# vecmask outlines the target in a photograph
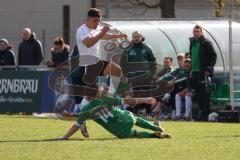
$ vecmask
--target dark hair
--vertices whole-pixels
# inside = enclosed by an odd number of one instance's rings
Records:
[[[99,17],[99,19],[102,15],[100,10],[96,8],[90,8],[87,15],[89,17]]]
[[[200,29],[202,32],[202,27],[198,25],[197,25],[193,28],[196,29]]]
[[[189,63],[191,66],[191,60],[190,59],[186,59],[185,58],[184,63]]]
[[[190,56],[190,52],[186,52],[188,53],[185,53],[185,59],[189,54]]]
[[[170,59],[171,63],[173,60],[173,58],[171,57],[164,57],[164,59]]]
[[[59,36],[54,39],[54,43],[55,45],[59,45],[63,46],[65,44],[64,41],[63,37]]]

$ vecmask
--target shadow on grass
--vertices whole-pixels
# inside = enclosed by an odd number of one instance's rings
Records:
[[[216,136],[213,135],[211,136],[205,136],[201,138],[229,138],[230,137],[235,138],[239,138],[240,136],[240,135],[214,135]]]
[[[34,140],[2,140],[4,141],[0,140],[0,143],[28,143],[43,142],[60,142],[75,141],[108,141],[117,140],[117,138],[113,138],[115,137],[111,138],[105,138],[89,139],[76,139],[78,138],[74,139],[63,140],[59,139],[50,139]]]

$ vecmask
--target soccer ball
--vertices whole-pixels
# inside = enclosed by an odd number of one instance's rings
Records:
[[[213,112],[209,114],[208,117],[208,121],[210,122],[214,122],[218,121],[218,114],[215,112]]]

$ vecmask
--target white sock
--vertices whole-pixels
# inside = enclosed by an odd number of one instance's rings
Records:
[[[171,96],[170,93],[166,93],[163,98],[165,100],[169,100]]]
[[[118,86],[120,82],[120,77],[110,75],[110,82],[109,91],[108,92],[113,95],[115,93]]]
[[[174,118],[176,115],[176,110],[172,110],[171,117],[172,118]]]
[[[190,117],[192,105],[192,100],[190,96],[185,96],[185,105],[186,109],[185,113],[185,117]]]
[[[178,95],[180,94],[176,94],[175,97],[176,113],[176,116],[181,116],[181,112],[182,102],[182,98]]]

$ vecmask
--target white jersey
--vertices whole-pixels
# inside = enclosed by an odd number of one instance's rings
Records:
[[[95,29],[91,29],[85,24],[84,24],[80,26],[77,31],[76,36],[77,44],[80,55],[80,56],[85,55],[96,56],[94,57],[100,58],[100,54],[98,52],[98,43],[97,43],[92,46],[88,48],[87,47],[87,46],[83,44],[83,40],[88,37],[94,37],[100,33],[100,28],[98,27]]]

